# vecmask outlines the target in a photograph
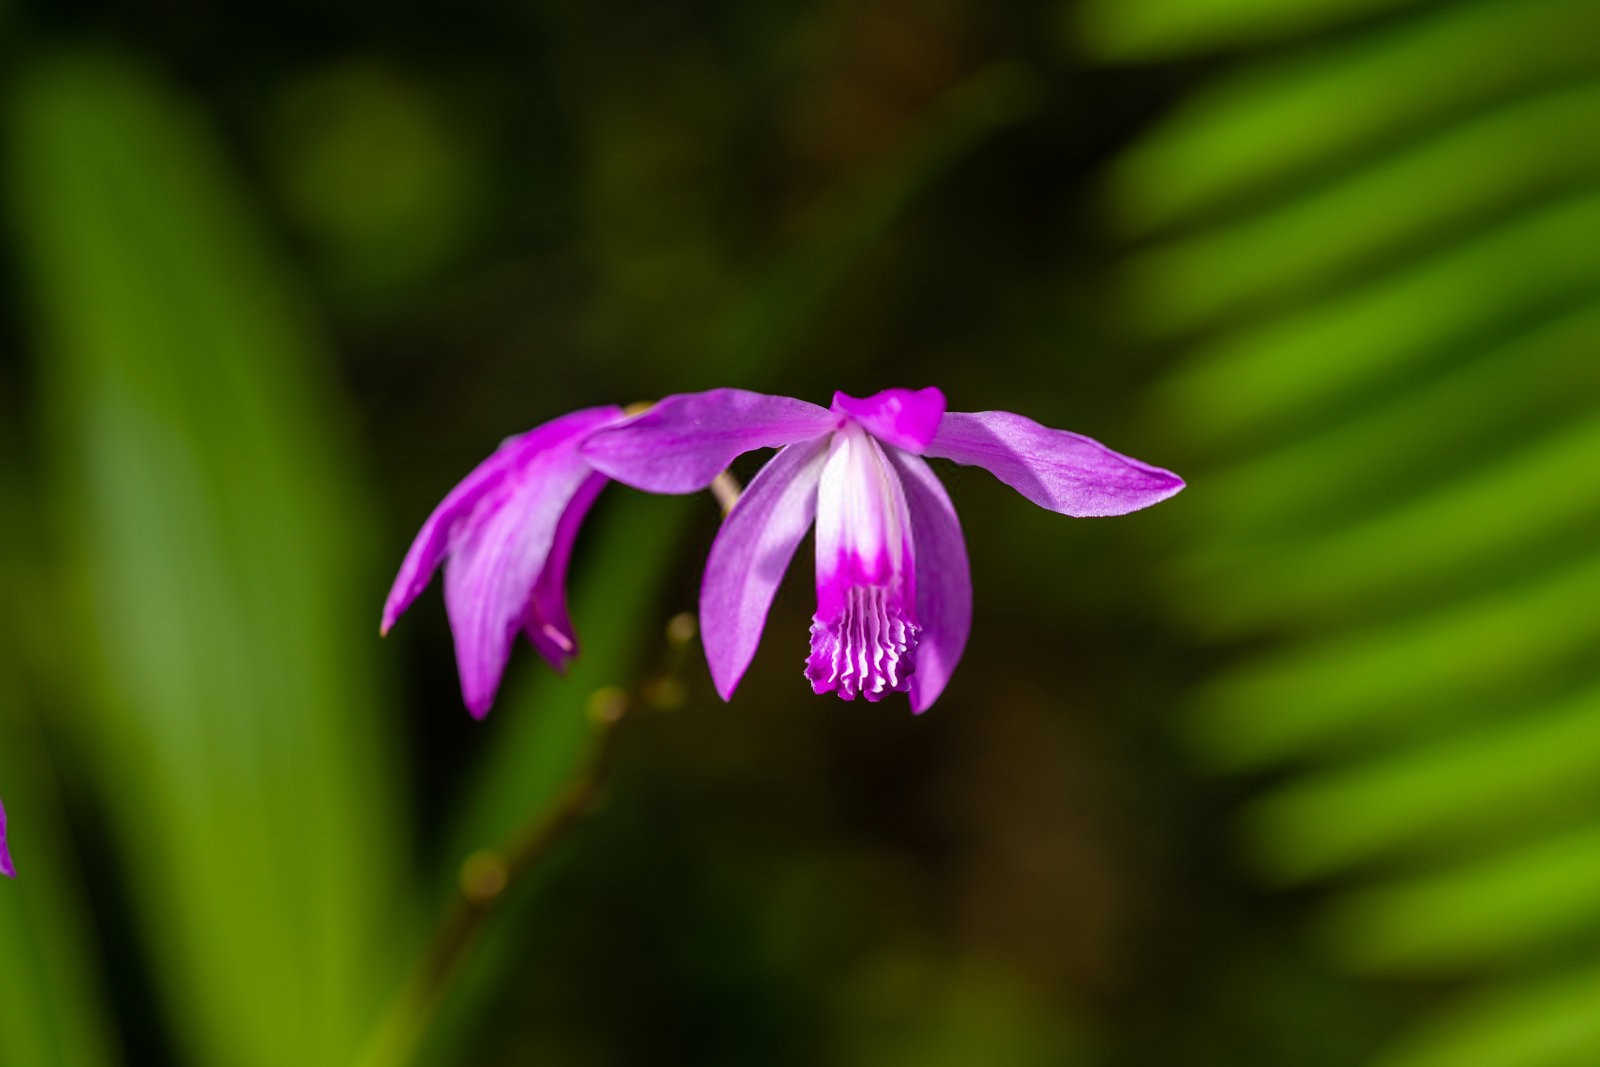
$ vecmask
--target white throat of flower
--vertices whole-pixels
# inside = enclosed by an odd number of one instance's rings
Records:
[[[816,529],[818,606],[811,630],[811,652],[805,669],[816,693],[834,692],[847,701],[859,694],[874,702],[889,692],[908,690],[920,627],[914,617],[914,549],[903,486],[880,443],[853,423],[846,423],[835,435],[820,478]]]

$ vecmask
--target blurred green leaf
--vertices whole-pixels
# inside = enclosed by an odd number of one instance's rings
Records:
[[[1399,389],[1338,425],[1275,450],[1256,453],[1209,476],[1205,493],[1187,501],[1194,526],[1215,533],[1184,566],[1201,574],[1237,562],[1236,547],[1259,553],[1259,544],[1287,534],[1321,534],[1350,516],[1366,515],[1382,505],[1434,491],[1440,479],[1470,474],[1481,459],[1498,460],[1573,417],[1593,409],[1600,400],[1600,370],[1593,353],[1600,349],[1600,305],[1589,305],[1558,317],[1412,389]]]
[[[1247,543],[1231,556],[1212,559],[1203,578],[1210,606],[1200,624],[1213,634],[1247,631],[1291,620],[1306,622],[1367,619],[1430,600],[1442,587],[1459,586],[1485,567],[1531,541],[1585,528],[1600,514],[1600,483],[1588,477],[1600,448],[1600,412],[1572,424],[1544,431],[1527,441],[1505,441],[1503,455],[1487,457],[1473,470],[1438,488],[1418,487],[1411,498],[1371,518],[1330,522],[1303,537]],[[1240,583],[1241,573],[1250,573],[1249,583]]]
[[[1347,746],[1355,739],[1397,733],[1420,719],[1442,726],[1469,712],[1484,697],[1520,691],[1565,667],[1589,668],[1588,652],[1600,638],[1600,616],[1591,609],[1600,593],[1600,557],[1544,575],[1522,586],[1461,601],[1450,600],[1426,614],[1351,629],[1332,627],[1286,648],[1248,658],[1218,674],[1198,691],[1190,723],[1192,738],[1218,766],[1245,767]]]
[[[1213,662],[1180,721],[1198,761],[1207,768],[1272,775],[1242,807],[1243,854],[1269,883],[1329,882],[1312,937],[1337,967],[1390,979],[1452,977],[1475,991],[1398,1035],[1376,1061],[1389,1067],[1589,1064],[1600,1054],[1600,988],[1592,974],[1562,972],[1574,939],[1600,938],[1600,702],[1594,649],[1600,642],[1600,561],[1591,539],[1600,508],[1594,465],[1600,453],[1600,165],[1594,5],[1557,0],[1439,3],[1422,12],[1363,21],[1371,4],[1289,4],[1254,27],[1228,21],[1246,5],[1135,3],[1086,7],[1102,24],[1101,52],[1118,57],[1241,42],[1290,18],[1351,24],[1344,37],[1277,60],[1230,63],[1110,169],[1108,194],[1131,246],[1120,277],[1123,313],[1147,343],[1177,349],[1177,364],[1155,391],[1151,421],[1179,439],[1193,499],[1178,521],[1186,542],[1171,570],[1172,615],[1213,649]]]
[[[1498,715],[1444,739],[1431,736],[1412,749],[1384,753],[1354,764],[1305,775],[1255,801],[1246,814],[1246,828],[1258,860],[1275,878],[1300,879],[1335,873],[1353,865],[1435,839],[1449,840],[1529,821],[1531,815],[1547,811],[1586,810],[1593,796],[1592,782],[1600,779],[1600,691],[1589,691],[1549,709],[1541,705],[1526,713]],[[1334,810],[1344,814],[1338,821],[1327,818]]]
[[[1535,210],[1458,243],[1431,250],[1421,260],[1363,280],[1354,290],[1333,289],[1307,307],[1249,323],[1196,346],[1157,393],[1155,418],[1178,429],[1206,452],[1238,449],[1299,430],[1305,423],[1367,398],[1377,384],[1391,384],[1422,367],[1457,362],[1459,351],[1487,335],[1523,324],[1528,318],[1553,313],[1600,287],[1600,245],[1589,237],[1600,227],[1600,192],[1590,191]]]
[[[1589,969],[1509,986],[1465,999],[1446,1011],[1435,1024],[1410,1037],[1377,1061],[1377,1067],[1457,1067],[1466,1063],[1478,1067],[1587,1067],[1600,1055],[1600,971]]]
[[[1318,936],[1329,952],[1354,967],[1376,971],[1431,972],[1493,964],[1555,947],[1572,938],[1594,941],[1600,925],[1593,902],[1600,893],[1600,830],[1588,825],[1514,850],[1411,879],[1354,892],[1334,903],[1318,923]]]
[[[1240,205],[1281,188],[1300,193],[1356,162],[1382,155],[1441,124],[1600,67],[1600,57],[1593,45],[1593,0],[1485,0],[1438,4],[1384,33],[1357,33],[1303,51],[1224,71],[1197,89],[1152,133],[1116,160],[1109,192],[1117,217],[1130,232],[1143,233]],[[1132,2],[1116,5],[1131,10],[1145,5]]]
[[[1171,53],[1262,42],[1350,20],[1376,12],[1419,4],[1422,0],[1276,0],[1268,5],[1255,0],[1143,0],[1134,3],[1115,0],[1085,0],[1072,8],[1076,29],[1093,51],[1119,59],[1142,58]]]
[[[60,806],[54,769],[32,709],[13,687],[17,672],[13,663],[4,663],[0,681],[0,798],[8,812],[10,847],[19,876],[0,885],[0,945],[4,946],[5,962],[0,971],[0,1063],[49,1067],[91,1067],[118,1062],[96,966],[93,923],[70,851],[70,838]]]
[[[40,531],[25,523],[0,523],[0,584],[16,604],[29,604],[29,611],[0,614],[0,800],[7,808],[9,844],[20,877],[0,880],[0,940],[6,959],[0,970],[0,1064],[94,1065],[118,1062],[95,952],[97,934],[63,809],[63,794],[42,713],[46,697],[33,691],[34,673],[49,660],[52,647],[61,641],[62,620],[52,608],[51,574],[38,565]],[[0,514],[15,516],[36,513],[37,506],[19,474],[22,442],[13,438],[13,428],[0,423]]]
[[[1348,280],[1422,244],[1446,240],[1461,227],[1600,181],[1600,143],[1567,137],[1570,130],[1600,128],[1600,83],[1585,82],[1510,102],[1383,157],[1343,179],[1311,189],[1306,195],[1239,220],[1161,245],[1127,263],[1125,285],[1143,313],[1134,323],[1154,336],[1192,331],[1247,310],[1274,305]],[[1217,263],[1230,263],[1230,270],[1217,271]]]
[[[126,60],[70,54],[19,73],[9,115],[10,210],[41,324],[39,372],[50,415],[49,447],[61,491],[56,512],[81,599],[81,721],[144,938],[175,1036],[198,1062],[271,1065],[339,1062],[353,1052],[389,954],[393,921],[405,914],[393,823],[392,774],[373,671],[370,587],[362,583],[365,504],[353,489],[320,344],[252,221],[204,123],[183,100]]]

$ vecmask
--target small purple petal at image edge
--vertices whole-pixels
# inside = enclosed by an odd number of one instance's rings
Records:
[[[540,655],[559,671],[577,654],[577,641],[566,605],[566,572],[573,545],[584,517],[607,481],[579,453],[578,444],[589,432],[625,417],[620,407],[608,406],[577,411],[510,438],[454,487],[423,524],[403,561],[384,606],[380,631],[386,634],[443,564],[445,601],[455,645],[463,699],[471,714],[482,719],[492,705],[518,632],[524,633]]]
[[[942,391],[889,389],[864,399],[836,393],[830,410],[792,398],[725,389],[667,397],[639,417],[597,430],[583,441],[580,452],[605,476],[650,492],[700,491],[738,455],[764,446],[781,449],[758,474],[725,521],[708,556],[701,597],[701,633],[717,691],[728,700],[751,662],[779,583],[806,531],[815,523],[817,606],[805,672],[815,692],[877,701],[890,692],[906,692],[917,714],[938,698],[964,650],[971,623],[971,577],[959,521],[941,484],[921,455],[982,467],[1038,505],[1074,517],[1121,515],[1153,505],[1185,488],[1179,476],[1114,451],[1083,435],[1045,427],[1009,412],[947,413]]]
[[[0,874],[9,877],[15,877],[15,868],[10,855],[7,844],[6,823],[6,815],[3,803],[0,803]]]

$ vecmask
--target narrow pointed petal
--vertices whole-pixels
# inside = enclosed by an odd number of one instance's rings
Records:
[[[992,411],[973,413],[947,412],[924,454],[984,468],[1039,506],[1067,515],[1083,517],[1121,515],[1153,505],[1183,490],[1185,482],[1175,474],[1116,452],[1084,435],[1045,427],[1019,414]]]
[[[503,486],[508,474],[528,462],[529,458],[623,416],[620,407],[608,406],[577,411],[505,440],[502,445],[455,486],[424,523],[407,552],[384,605],[380,629],[385,634],[423,590],[480,503]]]
[[[827,452],[827,437],[785,446],[755,476],[722,526],[708,556],[700,601],[700,617],[703,643],[713,680],[722,699],[729,700],[755,654],[771,603],[797,547],[815,518],[818,481]]]
[[[946,409],[946,401],[942,392],[934,386],[918,390],[891,388],[865,398],[855,398],[841,392],[835,393],[832,403],[833,411],[849,416],[879,440],[915,454],[921,454],[933,439]]]
[[[561,640],[571,641],[563,603],[558,616],[540,619],[535,593],[552,554],[569,549],[573,528],[563,529],[564,519],[575,525],[593,498],[595,475],[576,450],[581,432],[532,456],[510,471],[496,491],[485,496],[454,538],[444,568],[445,601],[453,633],[464,703],[480,719],[493,702],[517,631],[530,624],[547,640],[534,642],[542,653],[553,647],[564,654],[553,662],[559,667],[572,649],[560,649]],[[565,545],[558,550],[558,534],[565,535]]]
[[[6,823],[6,816],[3,804],[0,804],[0,874],[9,877],[15,877],[15,868],[7,846]]]
[[[915,552],[907,504],[900,478],[889,462],[880,443],[853,422],[834,435],[818,487],[816,547],[817,608],[812,623],[806,674],[817,694],[832,692],[845,701],[860,695],[875,702],[891,692],[909,692],[921,627],[915,611]]]
[[[534,585],[530,608],[524,627],[526,635],[540,655],[558,671],[564,671],[578,651],[578,644],[567,606],[566,579],[573,547],[581,525],[592,505],[609,480],[603,474],[591,473],[569,503],[557,526],[545,565]]]
[[[916,613],[922,627],[916,651],[916,668],[911,677],[909,695],[913,713],[922,713],[940,696],[962,655],[970,633],[972,613],[972,589],[968,559],[959,519],[942,484],[925,461],[907,453],[889,450],[889,455],[900,474],[909,513],[916,558]]]
[[[584,444],[583,453],[598,471],[643,491],[685,494],[703,489],[740,454],[760,448],[784,446],[814,439],[834,429],[840,418],[815,404],[792,398],[727,388],[667,397],[639,415],[592,435]]]

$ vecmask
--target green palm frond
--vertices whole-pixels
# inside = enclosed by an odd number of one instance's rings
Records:
[[[1105,60],[1145,62],[1222,50],[1235,54],[1110,170],[1111,211],[1126,247],[1118,305],[1138,343],[1176,355],[1152,399],[1151,416],[1188,456],[1192,489],[1175,514],[1184,536],[1171,574],[1172,612],[1209,650],[1213,667],[1181,719],[1194,753],[1211,771],[1262,776],[1238,823],[1247,856],[1271,885],[1321,887],[1307,940],[1355,978],[1405,990],[1431,1008],[1375,1055],[1385,1067],[1550,1067],[1600,1062],[1600,521],[1600,8],[1571,0],[1413,4],[1344,0],[1262,5],[1093,1],[1074,9],[1077,36]],[[1278,38],[1291,42],[1267,55],[1248,48]]]

